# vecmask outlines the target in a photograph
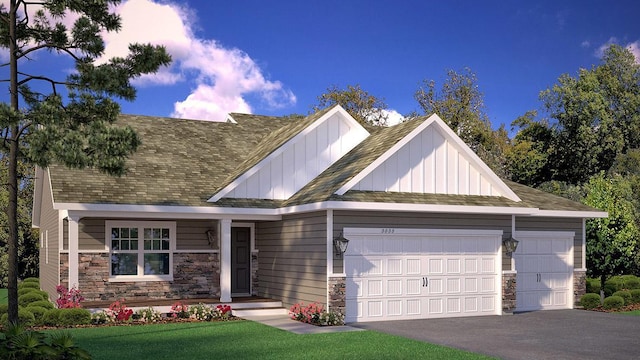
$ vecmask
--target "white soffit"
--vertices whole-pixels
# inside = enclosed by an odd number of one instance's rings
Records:
[[[427,119],[410,133],[402,139],[348,182],[335,192],[338,195],[343,195],[348,191],[354,188],[364,179],[371,174],[393,156],[396,154],[412,140],[418,136],[430,126],[435,126],[435,130],[441,135],[455,148],[464,156],[467,160],[489,183],[500,195],[517,202],[522,201],[464,142],[449,128],[449,126],[435,114]],[[389,191],[386,189],[374,189],[380,191]]]

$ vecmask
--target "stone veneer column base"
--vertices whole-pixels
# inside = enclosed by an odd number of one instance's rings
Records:
[[[345,311],[346,303],[346,278],[341,276],[337,277],[330,277],[328,280],[328,295],[329,297],[328,310],[340,313],[343,315],[346,315]]]
[[[586,294],[586,270],[578,269],[574,269],[573,275],[573,286],[574,302],[574,306],[579,304],[581,297]]]
[[[503,314],[512,314],[516,307],[516,271],[504,271],[502,275],[502,310]]]

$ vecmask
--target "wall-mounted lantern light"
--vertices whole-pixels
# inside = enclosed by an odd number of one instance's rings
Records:
[[[509,237],[511,238],[503,240],[503,245],[506,253],[509,254],[513,253],[516,251],[519,241],[513,238],[513,237]]]
[[[349,240],[344,237],[342,232],[341,231],[340,235],[333,240],[335,249],[336,249],[337,255],[340,256],[346,252],[348,245]]]
[[[218,244],[217,239],[217,231],[211,229],[209,230],[208,230],[204,233],[206,234],[209,246],[216,247],[216,249]]]

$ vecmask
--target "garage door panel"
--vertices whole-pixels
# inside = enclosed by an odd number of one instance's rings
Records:
[[[479,238],[474,234],[459,237],[445,236],[412,236],[390,235],[378,236],[369,234],[360,236],[348,234],[350,240],[360,244],[353,249],[366,249],[369,254],[355,254],[350,250],[345,256],[345,269],[348,276],[346,294],[347,308],[356,307],[355,311],[347,311],[347,321],[366,321],[499,314],[500,300],[499,258],[497,254],[502,237],[496,233],[492,238]],[[383,253],[373,253],[372,249],[380,249],[380,247],[367,244],[372,242],[393,243],[382,246]],[[479,249],[492,249],[486,253],[475,253]],[[397,253],[399,248],[396,244],[402,244],[402,254]]]

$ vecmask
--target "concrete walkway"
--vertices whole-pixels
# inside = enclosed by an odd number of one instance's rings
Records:
[[[287,315],[246,315],[241,317],[248,320],[257,322],[297,334],[307,334],[328,333],[354,331],[362,331],[363,329],[351,327],[352,326],[317,326],[290,319]]]

